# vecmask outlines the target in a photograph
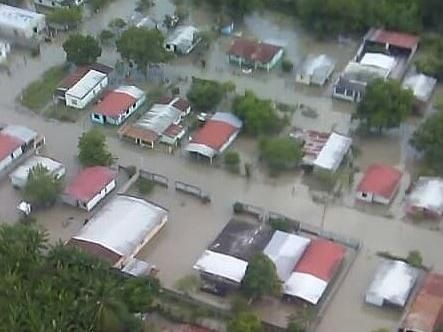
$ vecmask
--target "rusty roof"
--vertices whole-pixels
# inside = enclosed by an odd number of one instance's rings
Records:
[[[258,61],[262,63],[267,63],[271,61],[274,57],[282,48],[282,47],[262,42],[255,41],[246,39],[236,39],[232,44],[228,52],[228,53],[247,60],[252,61]]]

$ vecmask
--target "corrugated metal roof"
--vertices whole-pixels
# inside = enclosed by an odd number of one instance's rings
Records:
[[[85,75],[66,92],[66,95],[68,95],[81,99],[89,93],[93,89],[104,79],[108,76],[101,72],[94,70],[89,70]]]
[[[172,106],[159,104],[154,104],[149,111],[146,112],[134,125],[134,126],[148,130],[152,131],[160,135],[172,124],[177,123],[180,121],[182,115],[181,111]]]
[[[443,214],[443,179],[436,177],[420,177],[415,184],[413,189],[408,198],[408,205],[416,208],[429,210],[441,215]]]
[[[340,165],[345,155],[348,153],[352,143],[352,138],[342,135],[333,132],[330,136],[315,160],[314,165],[321,168],[332,171],[336,171]]]
[[[144,92],[140,89],[135,86],[120,86],[120,87],[105,94],[101,101],[97,104],[95,112],[96,113],[111,117],[116,117],[122,114],[128,110],[133,104],[144,97]]]

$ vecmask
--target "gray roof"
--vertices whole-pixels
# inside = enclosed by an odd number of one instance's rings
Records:
[[[36,138],[37,138],[38,134],[33,130],[23,126],[17,125],[9,125],[7,126],[1,130],[1,133],[17,138],[27,143]]]
[[[312,82],[318,84],[322,85],[328,78],[334,69],[335,67],[335,61],[331,58],[324,54],[319,55],[311,55],[307,57],[300,68],[299,73],[304,76],[310,76]]]
[[[382,259],[381,263],[378,266],[373,280],[369,288],[366,293],[365,300],[368,303],[378,306],[382,306],[388,304],[404,307],[413,288],[414,287],[419,275],[419,270],[402,261],[385,259]]]
[[[170,44],[180,46],[180,45],[187,46],[192,46],[195,41],[195,37],[199,30],[195,27],[191,26],[181,26],[176,28],[166,40],[166,44]]]
[[[421,74],[412,75],[406,78],[402,84],[403,88],[412,90],[415,98],[423,102],[429,101],[431,97],[437,83],[437,81],[435,78]]]
[[[168,128],[173,124],[179,123],[183,112],[171,105],[155,104],[135,123],[135,126],[148,130],[160,135]]]

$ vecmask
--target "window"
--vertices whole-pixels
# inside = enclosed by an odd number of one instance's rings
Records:
[[[72,99],[71,102],[73,105],[77,105],[78,104],[77,101],[78,100]]]
[[[367,198],[368,194],[365,192],[363,192],[362,195],[362,197]]]
[[[96,119],[100,120],[101,119],[101,115],[94,113],[93,116],[94,119]]]

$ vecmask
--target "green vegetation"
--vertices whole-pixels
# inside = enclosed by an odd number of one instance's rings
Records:
[[[419,152],[423,153],[427,168],[438,171],[440,174],[443,164],[443,138],[442,134],[443,130],[443,111],[439,111],[432,115],[423,122],[415,132],[411,139],[411,143]]]
[[[193,292],[197,290],[198,289],[200,285],[200,278],[194,275],[188,275],[179,279],[176,283],[176,288],[180,291],[186,293]]]
[[[400,82],[392,80],[386,81],[378,79],[367,86],[365,95],[362,101],[358,106],[356,116],[361,122],[361,128],[367,131],[376,129],[380,135],[383,129],[389,129],[399,127],[402,121],[406,119],[411,114],[413,107],[413,93],[409,90],[404,90],[401,86]]]
[[[118,29],[122,29],[126,27],[127,25],[126,21],[122,18],[115,18],[111,20],[108,25],[110,27],[108,28]]]
[[[287,137],[282,138],[278,137],[276,138],[271,138],[263,139],[260,143],[260,153],[261,157],[264,161],[272,173],[277,173],[286,170],[293,169],[297,167],[302,157],[302,153],[300,145],[296,141],[291,138]]]
[[[263,331],[260,320],[257,316],[252,313],[244,311],[246,312],[241,312],[235,315],[235,316],[229,323],[227,327],[227,332],[261,332]]]
[[[66,54],[67,61],[76,65],[85,65],[95,63],[97,59],[101,54],[102,50],[98,42],[94,37],[90,35],[72,34],[63,44],[63,48]]]
[[[269,222],[270,225],[273,230],[278,230],[284,232],[290,233],[293,227],[289,221],[290,220],[284,219],[273,219],[269,220]]]
[[[423,259],[420,252],[416,250],[412,250],[414,251],[410,251],[406,260],[410,265],[419,268],[421,268],[423,263]]]
[[[443,41],[440,34],[431,35],[424,38],[423,39],[421,44],[420,55],[418,58],[416,63],[419,70],[424,73],[431,76],[435,77],[439,80],[443,80]]]
[[[39,164],[36,166],[29,172],[27,182],[24,191],[23,195],[25,200],[30,203],[35,208],[43,208],[51,206],[56,202],[57,197],[60,192],[62,188],[60,179],[56,179],[49,171],[48,169]]]
[[[0,269],[0,292],[6,301],[0,301],[0,325],[4,331],[43,331],[47,332],[66,331],[94,331],[98,332],[121,331],[142,332],[142,321],[133,315],[136,313],[149,311],[160,287],[157,280],[145,278],[127,278],[113,270],[106,264],[81,252],[60,244],[49,246],[46,234],[30,225],[17,224],[12,226],[3,224],[0,228],[0,258],[2,262]]]
[[[60,8],[56,8],[47,14],[47,19],[48,23],[56,24],[58,25],[67,26],[70,28],[75,28],[81,23],[82,19],[82,9],[79,7],[64,7]]]
[[[82,113],[81,113],[70,108],[62,104],[54,104],[47,109],[45,110],[44,115],[49,118],[55,119],[64,122],[76,122]]]
[[[50,100],[57,86],[66,74],[66,70],[64,66],[56,66],[51,68],[44,73],[40,79],[30,84],[23,92],[21,100],[22,104],[32,110],[37,111],[41,110]]]
[[[139,177],[136,184],[138,192],[143,195],[149,195],[154,189],[155,184],[154,183],[153,181],[142,177]]]
[[[237,173],[239,172],[240,161],[240,157],[239,153],[234,151],[230,151],[230,152],[225,153],[224,158],[224,163],[227,168],[231,171]]]
[[[220,103],[224,96],[226,91],[224,88],[224,85],[215,81],[205,80],[193,78],[191,87],[187,94],[188,99],[196,110],[203,111],[209,111],[213,109]]]
[[[99,39],[102,44],[108,44],[115,38],[115,34],[110,30],[109,29],[105,29],[101,31],[99,35]]]
[[[282,68],[283,72],[287,73],[291,73],[293,71],[294,65],[289,59],[284,59],[282,62]]]
[[[116,42],[117,50],[120,54],[122,58],[128,62],[132,62],[136,64],[139,70],[146,75],[147,73],[147,67],[149,63],[158,63],[167,60],[168,55],[166,53],[163,46],[164,38],[160,32],[154,29],[151,30],[144,28],[131,27],[123,32],[121,36]]]
[[[303,327],[301,323],[296,320],[290,320],[288,324],[287,330],[285,331],[290,332],[305,332],[305,328]]]
[[[106,138],[104,134],[97,129],[91,129],[90,131],[83,133],[78,142],[79,156],[80,163],[84,166],[88,167],[91,166],[110,166],[113,162],[113,156],[108,150],[106,143]]]
[[[244,95],[236,97],[233,103],[233,113],[244,121],[244,128],[247,133],[254,136],[277,133],[282,129],[284,122],[278,116],[274,107],[271,102],[272,101],[259,99],[252,91],[246,91]]]
[[[252,300],[259,299],[267,295],[275,295],[281,293],[281,283],[277,275],[275,264],[265,255],[260,253],[253,257],[249,263],[244,277],[241,284],[242,293],[248,298]]]

